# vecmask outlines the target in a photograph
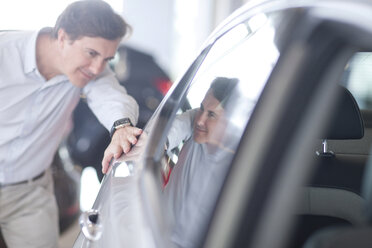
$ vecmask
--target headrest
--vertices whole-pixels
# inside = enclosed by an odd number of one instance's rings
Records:
[[[364,126],[360,111],[355,99],[346,87],[339,86],[338,88],[340,96],[334,114],[327,132],[320,138],[325,139],[332,139],[336,140],[351,139],[361,139],[364,135]]]

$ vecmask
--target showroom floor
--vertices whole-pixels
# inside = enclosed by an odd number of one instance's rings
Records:
[[[80,230],[79,224],[77,220],[76,222],[72,224],[70,228],[65,231],[60,237],[59,242],[59,248],[71,248]]]

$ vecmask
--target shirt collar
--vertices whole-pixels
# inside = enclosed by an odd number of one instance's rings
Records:
[[[38,36],[39,31],[34,31],[36,32],[33,32],[28,40],[25,45],[24,62],[24,70],[25,74],[27,74],[37,70],[36,57],[36,40]]]
[[[24,59],[24,73],[26,74],[30,73],[34,73],[35,75],[36,76],[45,80],[45,79],[40,73],[37,67],[36,58],[36,41],[39,34],[43,29],[42,30],[36,31],[31,34],[29,38],[26,42],[24,48],[25,46]],[[57,76],[50,80],[50,82],[43,87],[48,87],[56,84],[62,82],[68,81],[68,80],[67,76],[63,75],[57,75]]]

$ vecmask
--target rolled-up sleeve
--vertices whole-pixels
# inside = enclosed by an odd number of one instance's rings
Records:
[[[137,123],[139,110],[138,105],[134,98],[126,93],[126,89],[120,85],[113,72],[108,68],[95,80],[87,84],[83,89],[83,94],[86,96],[88,105],[100,122],[108,130],[110,130],[115,120],[128,117],[134,125]]]
[[[182,142],[187,140],[192,136],[193,128],[193,124],[195,117],[196,113],[198,109],[191,109],[181,114],[177,115],[168,134],[167,138],[168,140],[168,148],[167,146],[168,151],[169,151],[176,147]]]

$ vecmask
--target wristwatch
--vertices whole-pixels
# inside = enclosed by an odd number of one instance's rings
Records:
[[[124,119],[120,119],[116,121],[115,121],[110,131],[110,137],[112,138],[113,135],[117,129],[122,128],[128,126],[133,126],[129,118],[122,118]]]

